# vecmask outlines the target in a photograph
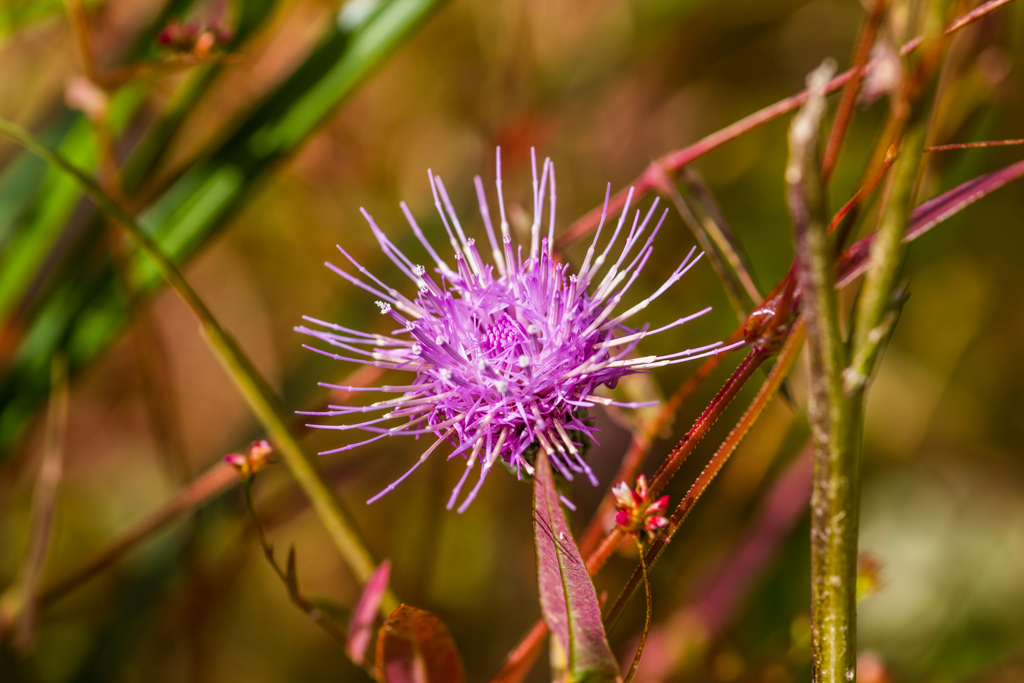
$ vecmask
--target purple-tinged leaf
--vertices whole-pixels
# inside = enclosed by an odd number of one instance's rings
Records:
[[[402,603],[391,615],[379,631],[376,652],[376,678],[381,683],[465,683],[465,674],[461,659],[449,632],[441,620],[429,612]]]
[[[564,675],[557,680],[578,681],[620,681],[618,665],[608,645],[602,624],[600,607],[590,575],[565,519],[546,454],[541,450],[537,456],[534,484],[534,528],[538,567],[538,580],[542,613],[553,635],[552,647],[557,648],[553,657],[553,666],[564,669]]]
[[[1024,176],[1024,160],[997,171],[984,175],[961,184],[946,192],[924,202],[913,209],[910,218],[910,225],[903,241],[910,242],[975,202],[1012,181]],[[868,257],[875,235],[869,235],[850,246],[843,254],[838,264],[837,287],[845,286],[866,271],[869,262]]]
[[[908,241],[938,224],[1011,181],[1024,176],[1024,160],[1003,169],[968,181],[915,207],[911,214],[911,224],[906,239]]]
[[[366,650],[370,642],[376,615],[389,583],[391,565],[389,560],[385,560],[375,570],[365,585],[358,603],[351,615],[349,622],[346,649],[353,662],[361,665],[364,661]]]

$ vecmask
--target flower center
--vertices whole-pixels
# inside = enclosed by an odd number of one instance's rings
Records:
[[[486,326],[483,331],[482,354],[490,360],[516,361],[524,352],[524,343],[529,340],[523,327],[505,313],[498,320]]]

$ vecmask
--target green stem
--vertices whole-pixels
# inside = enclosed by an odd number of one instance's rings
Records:
[[[74,178],[100,209],[120,225],[140,250],[149,257],[163,278],[175,289],[199,320],[204,334],[219,360],[236,384],[252,410],[264,427],[290,471],[311,502],[332,540],[358,580],[364,584],[375,569],[375,562],[355,528],[353,519],[336,493],[326,481],[316,458],[301,445],[288,426],[289,417],[275,392],[260,374],[232,336],[221,326],[196,292],[159,247],[123,209],[77,167],[45,146],[24,129],[8,121],[0,120],[0,133]],[[390,590],[382,600],[381,611],[386,617],[400,604]]]
[[[848,400],[842,389],[842,371],[846,367],[848,351],[839,333],[837,297],[834,286],[834,249],[830,241],[827,206],[817,153],[818,131],[825,108],[825,87],[833,69],[825,64],[808,77],[810,96],[806,105],[794,119],[789,132],[790,156],[786,171],[788,198],[793,223],[798,278],[802,288],[802,312],[808,326],[809,388],[808,414],[812,429],[814,457],[811,510],[812,620],[812,660],[815,683],[848,683],[855,678],[856,652],[856,607],[855,598],[859,503],[860,401]]]

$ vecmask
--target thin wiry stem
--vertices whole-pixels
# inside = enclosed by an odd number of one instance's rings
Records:
[[[988,141],[968,143],[957,143],[933,146],[929,146],[925,148],[924,152],[932,152],[964,149],[1020,145],[1024,144],[1024,139],[1005,139],[1007,140]]]
[[[646,602],[646,610],[644,627],[641,636],[633,661],[623,683],[631,683],[639,667],[650,629],[652,614],[652,596],[648,570],[644,555],[644,547],[640,540],[639,536],[633,536],[639,556],[640,565],[643,575],[643,582],[645,590]]]
[[[65,5],[74,46],[77,53],[79,62],[87,78],[94,81],[99,73],[89,37],[87,17],[81,0],[65,0]]]
[[[130,327],[135,327],[134,345],[139,373],[142,383],[144,403],[157,446],[168,467],[180,482],[187,481],[191,474],[185,451],[180,420],[169,376],[167,355],[149,311],[145,308],[131,285],[129,248],[123,237],[123,229],[108,218],[107,234],[117,281],[128,304],[127,315]],[[122,174],[117,158],[114,133],[105,106],[101,112],[86,111],[99,158],[97,178],[102,190],[123,205],[127,204]],[[81,0],[65,0],[68,20],[83,76],[92,87],[98,88],[100,76],[91,44],[87,18]]]
[[[154,264],[164,279],[175,289],[199,320],[207,341],[268,433],[296,480],[305,492],[333,541],[360,583],[370,579],[376,563],[356,530],[351,516],[336,493],[324,479],[318,461],[307,452],[289,428],[289,418],[274,391],[260,374],[235,340],[218,322],[200,297],[158,246],[119,205],[80,170],[63,157],[49,149],[16,124],[0,120],[0,133],[73,177],[101,210],[123,226],[129,236]],[[380,605],[382,613],[390,614],[399,604],[390,591]]]
[[[294,546],[290,548],[285,570],[277,562],[273,545],[268,539],[263,525],[256,510],[252,491],[254,476],[251,475],[243,480],[242,485],[246,506],[257,532],[260,545],[264,555],[274,572],[286,587],[289,597],[293,604],[329,636],[344,647],[348,644],[348,638],[344,628],[329,617],[301,592],[297,579],[296,558]],[[365,667],[372,675],[372,665]]]

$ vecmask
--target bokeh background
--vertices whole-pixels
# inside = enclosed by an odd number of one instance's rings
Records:
[[[846,65],[865,11],[856,0],[635,0],[453,0],[433,10],[312,134],[251,180],[246,193],[188,259],[184,273],[295,411],[327,399],[317,381],[340,382],[357,367],[315,356],[292,329],[306,314],[360,329],[384,330],[372,298],[322,267],[339,243],[385,280],[399,282],[358,212],[364,206],[398,245],[423,258],[397,207],[403,199],[437,246],[444,244],[427,181],[428,167],[444,178],[465,225],[481,231],[471,177],[494,181],[494,147],[502,146],[506,201],[529,208],[529,149],[556,162],[560,228],[636,177],[650,161],[802,88],[805,74],[829,56]],[[1021,353],[1024,330],[1024,184],[1002,189],[913,243],[904,272],[911,294],[870,394],[865,440],[861,547],[880,565],[880,587],[860,605],[862,681],[1024,681],[1024,364]],[[2,681],[368,681],[290,601],[260,549],[237,487],[146,542],[94,580],[43,611],[35,644],[27,654],[4,646],[0,667]],[[794,404],[777,398],[695,510],[653,574],[655,627],[638,680],[787,683],[809,677],[809,530],[801,456],[808,440],[801,367],[790,383]],[[261,435],[258,425],[206,346],[189,311],[174,293],[159,288],[142,302],[155,336],[129,325],[88,362],[74,363],[64,478],[60,486],[49,578],[63,576],[206,467]],[[462,468],[437,457],[375,506],[362,502],[411,466],[419,444],[387,441],[324,459],[375,553],[394,562],[392,585],[403,600],[437,613],[452,631],[472,681],[486,680],[538,616],[529,486],[496,471],[468,513],[446,512],[443,505]],[[279,87],[342,24],[375,4],[352,0],[347,8],[326,0],[229,3],[223,21],[236,24],[243,4],[265,6],[227,63],[160,73],[136,83],[116,138],[121,159],[132,159],[150,128],[179,106],[176,132],[129,196],[140,213],[214,153],[259,106],[287,106],[292,93]],[[61,187],[5,142],[0,157],[0,292],[18,270],[41,273],[1,302],[6,331],[60,305],[58,281],[69,268],[102,261],[110,247],[86,201],[53,201]],[[957,36],[946,73],[933,138],[941,143],[1024,137],[1024,11],[1013,3]],[[62,3],[51,0],[4,0],[0,5],[0,113],[61,145],[80,123],[63,99],[67,81],[81,72]],[[793,254],[783,189],[785,117],[730,143],[696,163],[753,263],[755,279],[765,292],[785,274]],[[25,389],[27,375],[46,386],[48,364],[18,365],[24,337],[4,346],[3,414],[0,462],[0,585],[14,581],[28,544],[31,499],[44,433],[45,395]],[[303,591],[349,607],[359,589],[284,467],[259,474],[255,500],[280,556],[294,543]],[[712,304],[713,314],[641,345],[654,354],[725,339],[738,320],[706,260],[645,313],[655,325]],[[86,3],[96,60],[105,70],[154,51],[152,36],[166,9],[162,0],[109,0]],[[923,191],[927,196],[1020,159],[1022,146],[933,153]],[[857,114],[831,189],[835,207],[850,197],[886,113],[884,100]],[[695,241],[673,211],[636,292],[656,289]],[[755,392],[762,375],[747,387],[666,491],[677,501]],[[739,361],[736,355],[685,403],[647,462],[652,471]],[[603,439],[588,455],[607,485],[628,442],[628,416],[601,412]],[[640,598],[609,636],[617,654],[630,656],[644,615]],[[613,598],[636,562],[628,549],[614,557],[596,584]],[[163,350],[165,380],[154,386],[139,371],[139,357],[155,345]],[[22,248],[50,208],[58,237],[38,253]],[[658,369],[650,380],[667,395],[689,377],[695,365]],[[574,488],[577,530],[585,525],[601,493],[585,484]],[[182,19],[212,17],[220,2],[179,3]],[[317,451],[344,444],[347,433],[308,433]],[[530,680],[547,680],[542,660]]]

